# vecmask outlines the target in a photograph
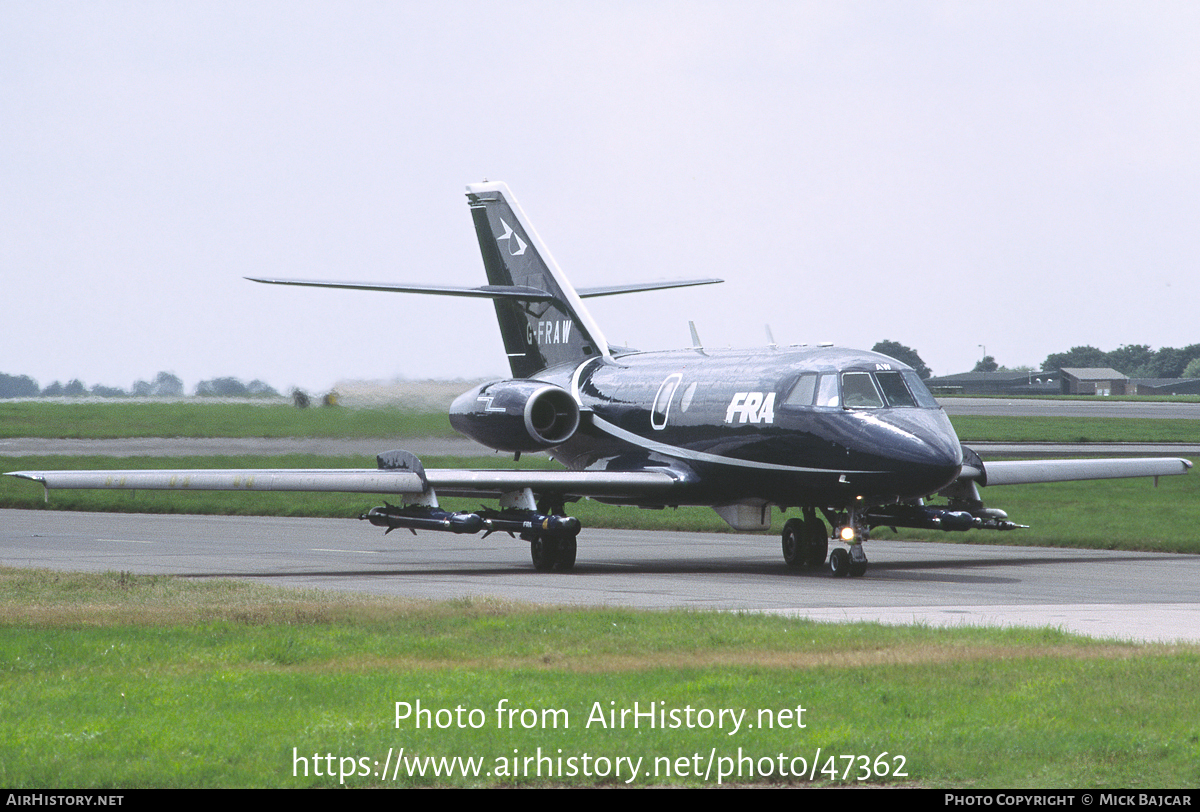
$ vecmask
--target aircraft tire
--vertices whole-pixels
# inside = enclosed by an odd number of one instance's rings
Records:
[[[553,571],[559,563],[559,555],[560,547],[559,540],[539,536],[530,541],[531,557],[535,570],[541,572]]]
[[[798,519],[790,519],[785,523],[782,533],[782,551],[785,564],[790,568],[800,568],[807,565],[804,523]]]
[[[577,547],[577,542],[575,537],[561,538],[557,543],[558,547],[556,562],[556,569],[560,571],[567,571],[573,569],[576,561]]]
[[[865,573],[867,569],[867,562],[856,562],[851,560],[849,564],[849,569],[848,573],[850,577],[862,577]]]
[[[850,574],[851,561],[848,550],[838,547],[831,552],[829,556],[829,566],[831,574],[835,577],[845,577]]]
[[[825,563],[828,553],[829,538],[826,526],[820,519],[814,517],[805,521],[803,530],[804,548],[804,566],[815,569],[820,567]]]

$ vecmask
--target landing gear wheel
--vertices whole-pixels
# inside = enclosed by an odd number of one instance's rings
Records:
[[[563,538],[558,541],[558,551],[556,563],[558,571],[567,571],[572,569],[576,563],[577,543],[575,536],[574,537]]]
[[[539,536],[530,541],[531,558],[536,571],[547,572],[554,570],[558,562],[560,546],[558,540]]]
[[[862,543],[854,543],[849,550],[849,575],[852,577],[860,577],[864,575],[866,571],[868,562]]]
[[[561,571],[567,571],[573,568],[576,562],[577,544],[575,537],[569,537],[556,539],[538,536],[530,541],[531,557],[535,570],[540,572]]]
[[[782,549],[785,562],[789,568],[817,568],[824,564],[827,556],[829,539],[825,524],[814,515],[801,519],[791,519],[785,523],[782,534]]]
[[[839,547],[831,552],[829,556],[829,565],[831,574],[835,577],[845,577],[850,574],[851,562],[849,553],[845,548]]]
[[[829,536],[824,522],[814,516],[805,520],[803,530],[805,566],[816,569],[824,564],[828,553]]]
[[[806,526],[800,519],[790,519],[785,523],[782,533],[782,550],[785,563],[789,568],[800,568],[808,565],[808,560],[806,554],[806,547],[804,542]]]

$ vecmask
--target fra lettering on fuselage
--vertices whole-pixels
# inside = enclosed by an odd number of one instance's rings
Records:
[[[737,423],[773,423],[774,419],[775,392],[764,393],[760,392],[741,392],[735,393],[727,409],[725,423],[734,423],[737,416]]]

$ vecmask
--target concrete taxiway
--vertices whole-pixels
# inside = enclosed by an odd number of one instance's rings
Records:
[[[3,510],[0,514],[0,562],[5,566],[239,578],[277,585],[433,599],[480,597],[551,604],[608,605],[653,609],[673,607],[770,612],[828,621],[859,620],[900,623],[1048,626],[1096,636],[1143,641],[1200,641],[1200,556],[919,542],[871,541],[867,547],[872,565],[864,579],[833,579],[826,570],[794,572],[783,566],[776,536],[628,531],[587,529],[580,538],[578,565],[571,573],[534,573],[526,544],[502,534],[486,537],[394,532],[386,536],[355,520],[112,514]]]

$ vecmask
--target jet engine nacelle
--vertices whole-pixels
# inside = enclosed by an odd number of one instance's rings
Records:
[[[505,380],[484,384],[461,395],[451,405],[449,417],[452,426],[461,433],[487,446],[501,451],[524,452],[544,450],[565,442],[573,436],[580,423],[580,408],[570,393],[560,387],[538,380]]]

